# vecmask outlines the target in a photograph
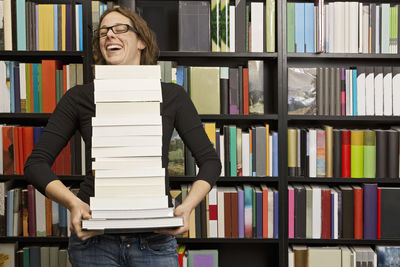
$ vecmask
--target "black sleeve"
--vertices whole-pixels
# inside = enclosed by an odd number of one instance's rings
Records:
[[[41,193],[45,195],[45,189],[48,183],[54,180],[58,180],[58,178],[51,168],[52,165],[57,156],[67,143],[78,127],[78,109],[76,93],[79,88],[75,87],[68,90],[57,105],[53,113],[50,117],[46,126],[40,138],[26,162],[24,168],[25,179],[37,188]]]
[[[221,170],[221,165],[220,160],[207,135],[206,134],[197,112],[191,100],[184,90],[180,88],[178,93],[180,106],[178,107],[175,120],[175,127],[183,141],[191,151],[199,168],[199,172],[197,176],[197,180],[206,180],[212,187],[219,177]]]

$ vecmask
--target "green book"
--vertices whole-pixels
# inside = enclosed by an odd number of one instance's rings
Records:
[[[42,74],[42,64],[38,64],[38,73],[39,89],[39,112],[42,113],[43,113],[43,91]]]
[[[30,255],[29,248],[30,247],[27,247],[23,248],[23,267],[29,267],[30,265],[30,258],[29,253]]]
[[[220,12],[220,8],[221,0],[211,0],[211,39],[212,45],[211,43],[212,50],[210,51],[215,52],[219,52],[221,44],[220,43],[220,18],[219,20]]]
[[[222,52],[229,52],[229,0],[221,0],[220,4],[219,23],[219,30],[220,50]]]
[[[295,51],[295,4],[294,2],[291,2],[287,3],[287,52],[290,53],[294,53]]]
[[[26,63],[25,65],[26,89],[26,112],[29,113],[33,112],[30,107],[33,100],[31,98],[31,91],[30,84],[31,86],[30,79],[30,68],[31,64],[30,63]]]
[[[367,178],[375,178],[376,176],[376,140],[375,131],[369,130],[365,130],[364,133],[364,177]]]
[[[363,152],[364,144],[364,131],[360,130],[352,130],[351,133],[351,178],[363,178],[364,176],[363,172],[364,168],[364,150]]]
[[[231,126],[229,127],[230,133],[230,162],[231,176],[237,176],[237,166],[236,147],[236,126]]]
[[[276,26],[275,21],[276,15],[276,1],[274,0],[266,0],[266,52],[275,52],[275,44]]]

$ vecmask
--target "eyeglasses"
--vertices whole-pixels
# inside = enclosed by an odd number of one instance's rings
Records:
[[[111,29],[114,34],[120,34],[128,32],[130,30],[138,34],[137,30],[128,24],[118,24],[108,27],[103,27],[98,30],[99,38],[103,38],[107,36],[109,30]]]

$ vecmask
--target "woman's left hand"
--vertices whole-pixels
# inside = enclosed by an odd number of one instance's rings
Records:
[[[174,215],[183,218],[183,226],[176,228],[168,228],[158,229],[154,231],[154,232],[162,234],[167,234],[175,236],[178,235],[186,233],[189,230],[190,214],[192,210],[193,209],[187,208],[183,205],[179,205],[179,206],[175,208]]]

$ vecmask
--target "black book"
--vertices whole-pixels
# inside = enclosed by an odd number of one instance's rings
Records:
[[[376,52],[376,3],[371,3],[370,6],[370,14],[369,19],[370,19],[369,23],[369,27],[371,35],[371,42],[370,53],[375,54]]]
[[[11,28],[12,34],[12,50],[17,51],[18,49],[17,41],[18,43],[17,34],[17,24],[16,7],[16,1],[11,1],[11,20],[12,24]]]
[[[391,239],[396,238],[400,238],[400,213],[398,212],[399,208],[398,206],[400,202],[400,188],[386,188],[382,187],[381,190],[381,238],[384,239],[386,238]]]
[[[229,114],[236,114],[236,115],[240,114],[239,111],[239,104],[240,106],[239,97],[239,72],[238,68],[229,68]]]
[[[397,131],[393,130],[389,130],[387,131],[388,135],[388,155],[387,164],[388,162],[387,169],[388,170],[387,177],[390,178],[399,178],[399,159],[398,161],[399,155],[399,135]]]
[[[294,185],[294,224],[295,232],[294,234],[295,238],[306,238],[306,191],[303,185]]]
[[[220,70],[220,113],[223,114],[229,114],[229,68],[225,67],[221,67]]]
[[[308,147],[307,140],[307,130],[305,129],[301,129],[300,132],[300,150],[301,148],[300,157],[300,161],[301,161],[300,165],[301,167],[300,172],[300,176],[310,177],[309,176],[309,155],[307,147]]]
[[[386,178],[387,176],[387,165],[388,143],[388,134],[386,130],[377,130],[375,131],[376,135],[376,178]]]
[[[340,186],[340,190],[342,191],[342,238],[354,238],[354,194],[353,189],[349,186]]]
[[[230,40],[235,42],[235,52],[246,52],[246,38],[244,38],[246,34],[246,0],[235,0],[235,40]]]
[[[333,115],[340,116],[341,114],[341,69],[339,68],[335,68],[335,107],[335,114]]]
[[[197,227],[197,224],[196,226],[196,236],[199,237],[203,238],[207,238],[207,218],[206,211],[207,213],[206,206],[206,198],[202,198],[204,199],[200,202],[200,215],[201,227]],[[197,228],[201,228],[201,235],[199,236],[197,236]],[[197,219],[196,222],[197,223]]]
[[[230,166],[230,130],[228,125],[224,125],[223,131],[224,135],[224,145],[225,155],[224,159],[225,163],[225,176],[229,177],[230,175],[231,177]]]
[[[37,246],[33,246],[29,248],[29,266],[32,267],[39,267],[41,266],[40,255],[40,247]]]
[[[342,137],[341,130],[337,129],[333,129],[333,177],[337,178],[341,178],[342,176]]]

